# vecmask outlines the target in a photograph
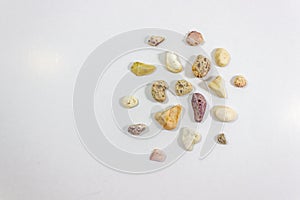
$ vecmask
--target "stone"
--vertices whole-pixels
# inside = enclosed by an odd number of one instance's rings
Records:
[[[213,111],[215,115],[215,116],[219,121],[224,122],[231,122],[236,120],[238,115],[236,111],[231,108],[227,106],[215,106],[213,109]]]
[[[218,134],[217,137],[217,142],[220,144],[226,145],[227,143],[227,141],[224,133],[220,133],[222,134]]]
[[[133,73],[137,76],[143,76],[151,74],[156,70],[156,67],[153,65],[147,64],[140,62],[134,62],[131,67],[131,72]]]
[[[163,162],[165,161],[167,156],[166,155],[162,150],[158,149],[154,149],[151,154],[150,156],[150,160],[159,162]]]
[[[177,55],[171,52],[166,52],[166,68],[170,71],[174,73],[178,73],[182,71],[183,69],[182,64],[181,64]]]
[[[157,80],[159,81],[155,81],[152,85],[151,93],[153,98],[157,101],[160,102],[164,102],[166,99],[166,89],[168,88],[168,84],[164,81],[162,80]]]
[[[201,33],[196,31],[193,31],[189,32],[186,38],[186,42],[190,45],[192,46],[196,46],[203,43],[204,41],[203,37]]]
[[[194,75],[196,76],[194,77],[202,78],[206,76],[210,70],[211,68],[211,64],[210,60],[202,55],[198,55],[192,66],[192,70]]]
[[[215,79],[208,84],[209,87],[218,97],[225,98],[227,97],[226,91],[224,86],[224,82],[221,76],[217,76]]]
[[[189,128],[188,128],[185,127],[181,129],[181,134],[182,132],[181,139],[183,144],[186,150],[191,151],[192,151],[195,144],[196,144],[197,142],[198,144],[201,139],[201,135],[196,131]]]
[[[128,128],[128,132],[132,134],[133,135],[139,135],[148,127],[144,124],[132,124],[134,125],[130,125]]]
[[[241,88],[246,86],[247,85],[247,81],[245,77],[240,75],[238,75],[234,77],[234,86],[239,87]]]
[[[218,66],[223,67],[227,66],[229,64],[231,57],[229,53],[226,49],[222,48],[216,48],[214,52],[214,56],[215,62]]]
[[[181,96],[185,95],[189,93],[193,90],[193,87],[191,83],[185,80],[178,80],[176,83],[175,87],[175,91],[177,96]]]
[[[167,130],[172,130],[176,128],[179,121],[182,110],[182,106],[181,105],[177,105],[161,112],[157,112],[155,115],[155,118],[162,127]]]
[[[203,119],[206,109],[206,107],[207,103],[205,98],[202,94],[198,93],[194,93],[192,97],[191,104],[192,102],[192,106],[194,113],[194,120],[197,122],[201,122]]]
[[[138,99],[136,97],[132,96],[126,96],[121,99],[121,104],[126,108],[131,108],[136,107],[139,103]]]
[[[165,40],[165,38],[161,36],[156,36],[152,35],[148,40],[148,44],[152,46],[157,46]]]

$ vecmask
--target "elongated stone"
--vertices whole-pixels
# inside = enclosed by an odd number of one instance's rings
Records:
[[[162,127],[167,130],[171,130],[176,128],[179,121],[182,110],[182,106],[181,105],[177,105],[161,112],[157,112],[155,115],[155,118]]]
[[[192,97],[192,106],[194,113],[194,120],[197,122],[201,122],[203,119],[204,113],[205,115],[206,107],[207,103],[205,98],[202,94],[198,93],[194,93]]]
[[[214,113],[217,119],[222,122],[231,122],[236,120],[238,115],[237,116],[237,112],[231,108],[227,106],[216,106],[213,108],[214,112]]]
[[[182,65],[179,60],[177,55],[171,52],[167,52],[166,55],[166,66],[168,70],[174,73],[176,73],[181,72],[183,68]]]
[[[146,64],[141,62],[134,62],[132,66],[131,65],[131,69],[132,73],[133,73],[137,76],[141,76],[148,75],[152,73],[156,70],[156,67],[153,65]]]
[[[128,132],[132,134],[133,135],[139,135],[145,130],[147,126],[144,124],[132,124],[134,125],[130,125],[128,128]]]
[[[200,141],[201,139],[201,135],[196,131],[186,127],[185,127],[181,129],[182,136],[181,137],[182,142],[186,150],[191,151],[193,150],[194,145]]]
[[[215,79],[208,84],[209,88],[213,90],[217,96],[221,97],[222,98],[226,98],[227,96],[226,91],[224,86],[224,82],[221,76],[217,76]]]
[[[162,150],[158,149],[154,149],[150,156],[150,160],[159,162],[163,162],[165,161],[167,156],[166,155]]]

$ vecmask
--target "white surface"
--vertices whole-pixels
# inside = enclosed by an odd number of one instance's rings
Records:
[[[109,1],[5,1],[1,0],[0,5],[0,51],[0,89],[1,93],[0,104],[0,196],[0,200],[71,199],[95,200],[100,199],[221,199],[300,199],[298,187],[300,183],[299,161],[300,145],[300,99],[298,75],[299,71],[300,33],[300,2],[296,0],[276,1],[265,0],[245,1],[173,1]],[[129,175],[116,172],[101,165],[92,158],[81,145],[75,132],[72,109],[72,93],[77,74],[82,64],[92,50],[108,38],[121,32],[144,27],[154,27],[170,29],[184,33],[192,29],[200,30],[204,35],[206,42],[203,48],[208,52],[217,47],[226,47],[232,55],[231,66],[218,70],[228,80],[234,75],[242,73],[249,79],[249,86],[245,89],[227,88],[231,96],[228,102],[239,112],[239,121],[224,127],[231,144],[225,146],[217,146],[212,154],[204,160],[197,160],[197,151],[186,155],[170,167],[157,173],[142,175]]]

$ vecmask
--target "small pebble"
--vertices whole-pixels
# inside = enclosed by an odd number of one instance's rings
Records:
[[[238,76],[235,76],[234,81],[234,86],[239,87],[241,88],[246,86],[247,85],[247,81],[246,78],[240,75],[236,75]]]
[[[166,155],[162,150],[158,149],[154,149],[150,156],[150,160],[160,162],[164,162],[166,159]]]
[[[225,135],[226,134],[222,133],[218,135],[217,136],[217,142],[220,144],[226,145],[227,143],[227,139],[226,141]]]
[[[153,36],[155,35],[151,36],[148,40],[148,44],[152,46],[157,46],[165,40],[165,38],[161,36]]]
[[[204,42],[204,41],[203,37],[201,33],[196,31],[192,31],[188,33],[186,40],[187,43],[192,46],[196,46]]]
[[[128,132],[132,134],[133,135],[139,135],[145,130],[147,126],[144,124],[132,124],[134,125],[130,125],[128,128]]]
[[[138,99],[136,97],[132,96],[126,96],[124,97],[123,97],[121,101],[122,105],[126,108],[131,108],[136,107],[139,103]]]

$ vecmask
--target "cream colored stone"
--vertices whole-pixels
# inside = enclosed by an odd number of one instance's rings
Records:
[[[177,55],[171,52],[166,52],[166,66],[168,70],[174,73],[176,73],[181,72],[183,68],[181,63],[180,63],[179,59]]]
[[[231,122],[236,120],[238,116],[237,112],[231,108],[227,106],[215,106],[213,109],[213,111],[215,115],[215,116],[219,121],[224,122]]]
[[[231,58],[229,53],[226,49],[222,48],[216,48],[214,54],[215,62],[218,66],[223,67],[224,67],[229,64]]]
[[[126,108],[131,108],[136,107],[139,103],[138,99],[136,97],[132,96],[126,96],[122,98],[121,101],[122,105]]]
[[[217,76],[215,79],[208,84],[209,88],[213,90],[217,96],[221,97],[222,98],[226,98],[227,96],[226,91],[224,86],[224,82],[221,76]]]
[[[196,131],[189,128],[184,127],[184,128],[181,129],[182,136],[181,134],[181,136],[182,142],[186,150],[191,151],[192,151],[195,144],[198,143],[201,139],[201,135]]]

